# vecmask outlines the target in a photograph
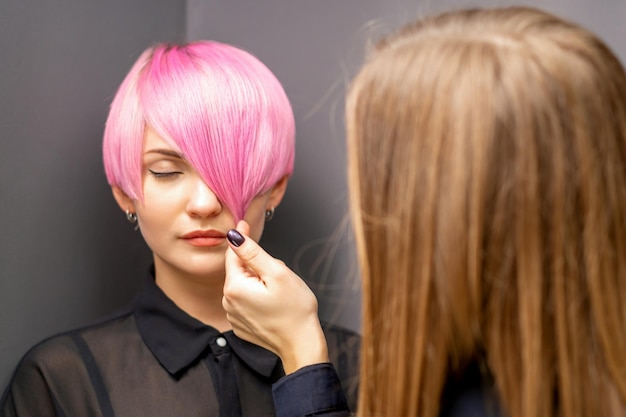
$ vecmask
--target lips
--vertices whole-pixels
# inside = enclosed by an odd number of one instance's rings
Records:
[[[203,247],[207,247],[216,246],[224,243],[225,239],[225,234],[219,231],[213,230],[197,230],[185,234],[181,236],[181,239],[194,246]]]

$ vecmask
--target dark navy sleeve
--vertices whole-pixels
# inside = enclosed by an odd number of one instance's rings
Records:
[[[346,397],[344,393],[336,371],[330,363],[324,363],[305,367],[281,379],[273,385],[273,395],[276,412],[276,417],[300,417],[313,416],[342,417],[351,416]]]

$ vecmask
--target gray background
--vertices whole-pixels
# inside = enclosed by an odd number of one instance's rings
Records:
[[[359,330],[359,287],[348,223],[343,134],[343,95],[347,81],[358,67],[366,41],[418,15],[462,5],[506,5],[511,1],[305,0],[0,0],[0,389],[4,387],[18,360],[31,345],[50,335],[100,319],[129,303],[140,286],[151,258],[139,233],[133,231],[111,197],[101,163],[101,134],[108,107],[115,90],[140,52],[153,42],[205,38],[231,43],[252,51],[273,70],[284,85],[295,109],[297,125],[297,167],[284,200],[262,238],[265,248],[305,276],[319,296],[322,318]],[[582,23],[597,33],[624,59],[626,52],[625,0],[536,0],[522,3],[540,6]]]

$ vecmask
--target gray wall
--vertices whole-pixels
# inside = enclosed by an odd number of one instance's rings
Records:
[[[108,107],[117,87],[139,53],[154,41],[185,38],[185,3],[168,0],[0,0],[0,386],[4,386],[19,357],[34,343],[56,332],[85,324],[119,308],[130,300],[145,274],[150,255],[139,234],[133,231],[115,204],[106,181],[101,160],[101,138]]]
[[[359,65],[366,40],[418,15],[454,6],[513,4],[508,1],[418,0],[179,0],[0,0],[0,387],[4,385],[20,356],[34,343],[57,332],[85,324],[109,314],[130,301],[141,283],[150,256],[139,234],[134,232],[114,203],[104,177],[100,154],[102,128],[113,93],[139,52],[154,41],[208,38],[236,44],[258,55],[281,79],[293,104],[297,121],[297,166],[285,198],[263,238],[264,246],[307,278],[320,297],[321,316],[357,330],[359,326],[358,279],[346,216],[347,208],[343,132],[343,95],[346,83]],[[626,49],[625,1],[621,0],[536,0],[523,3],[540,6],[583,23],[604,38],[624,60]]]

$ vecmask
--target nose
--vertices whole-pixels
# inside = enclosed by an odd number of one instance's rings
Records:
[[[195,179],[192,185],[187,205],[187,211],[191,217],[206,217],[216,215],[220,213],[222,209],[222,204],[217,196],[200,177]]]

